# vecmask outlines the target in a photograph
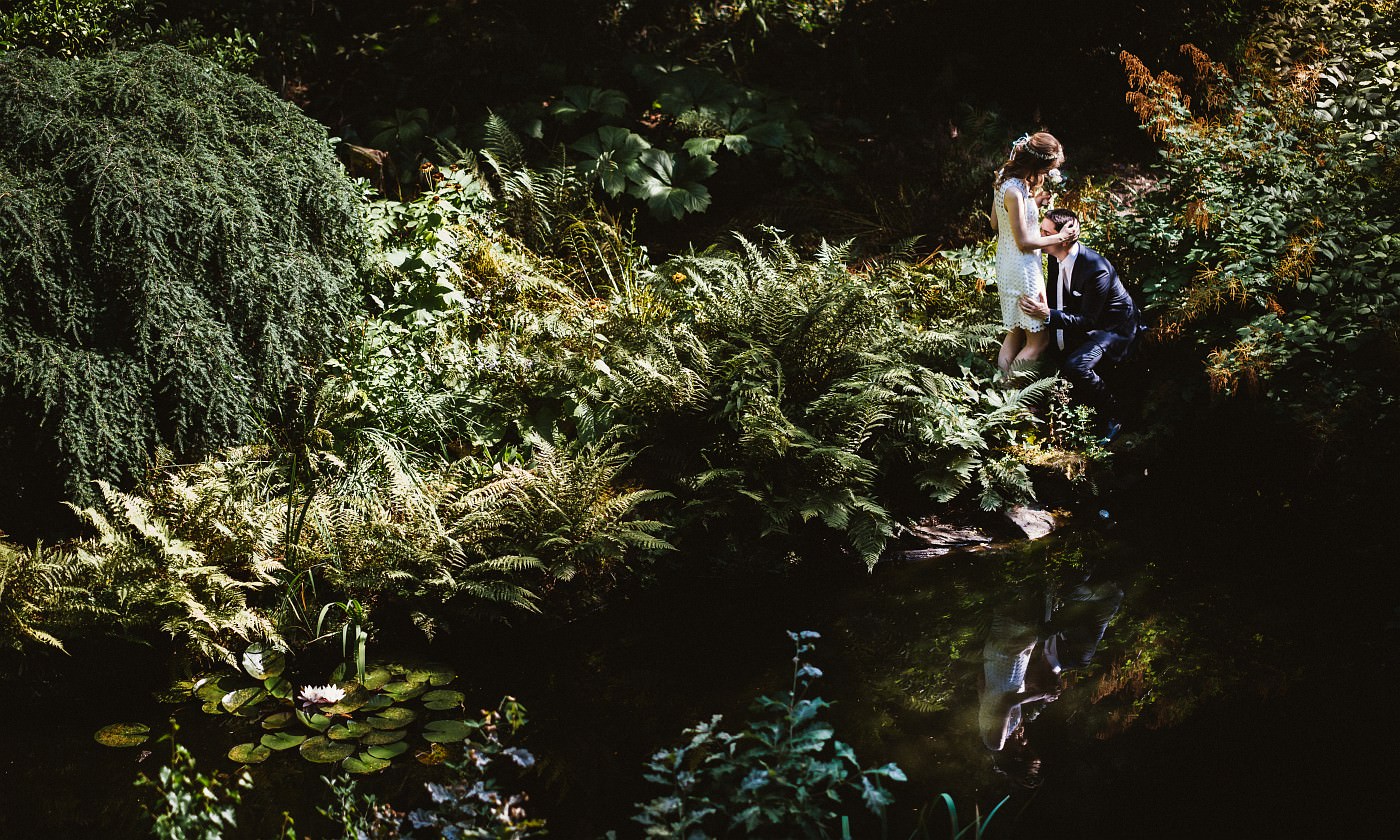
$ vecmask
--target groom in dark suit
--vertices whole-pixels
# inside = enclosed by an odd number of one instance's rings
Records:
[[[1077,399],[1095,408],[1105,427],[1106,437],[1111,440],[1119,428],[1116,401],[1097,370],[1103,362],[1116,363],[1126,357],[1138,335],[1139,313],[1112,264],[1100,254],[1077,241],[1046,246],[1043,250],[1049,257],[1046,276],[1047,298],[1022,296],[1019,307],[1030,316],[1047,320],[1052,333],[1052,352],[1057,350],[1064,355],[1060,374],[1073,385]],[[1071,222],[1078,226],[1077,216],[1068,210],[1056,209],[1048,212],[1041,224],[1041,234],[1052,237]]]

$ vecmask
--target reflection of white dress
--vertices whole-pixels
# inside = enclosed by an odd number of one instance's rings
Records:
[[[996,284],[1000,300],[1004,327],[1008,329],[1019,327],[1036,333],[1045,327],[1045,322],[1026,314],[1020,310],[1018,301],[1021,294],[1035,296],[1044,293],[1045,287],[1041,265],[1040,251],[1022,252],[1017,245],[1005,201],[1007,190],[1014,190],[1022,195],[1027,225],[1031,231],[1039,231],[1039,218],[1035,202],[1031,198],[1028,185],[1020,178],[1009,178],[996,187],[994,205],[997,216],[998,235],[996,253]]]

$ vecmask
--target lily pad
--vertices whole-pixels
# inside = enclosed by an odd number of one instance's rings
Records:
[[[402,740],[397,742],[389,744],[371,746],[366,749],[365,753],[376,758],[387,760],[392,759],[406,752],[409,746],[407,742]]]
[[[423,737],[430,742],[451,743],[465,741],[475,729],[461,720],[441,720],[431,722],[424,727]]]
[[[236,689],[225,694],[220,701],[220,705],[227,711],[231,713],[238,713],[248,707],[255,706],[268,695],[266,691],[262,686]]]
[[[241,663],[245,672],[255,679],[262,680],[278,676],[284,671],[286,664],[286,658],[284,653],[271,647],[260,644],[253,644],[246,649],[241,658]]]
[[[227,675],[216,675],[199,679],[193,685],[192,693],[194,697],[206,702],[220,702],[224,695],[242,686],[236,684],[238,681],[231,678]]]
[[[438,689],[425,693],[421,698],[426,708],[433,710],[443,710],[460,707],[464,704],[465,696],[461,691],[442,689]]]
[[[244,764],[255,764],[263,762],[272,754],[272,750],[262,744],[244,743],[230,749],[228,756],[231,760]]]
[[[360,711],[378,711],[393,705],[395,701],[391,696],[384,694],[375,694],[361,707]]]
[[[376,731],[369,724],[354,720],[330,727],[325,734],[329,739],[340,741],[358,739],[367,734]]]
[[[292,724],[296,719],[294,712],[290,710],[283,710],[272,713],[262,720],[261,724],[262,728],[269,730],[278,730],[283,729]]]
[[[455,671],[449,666],[438,664],[427,664],[411,668],[405,675],[406,681],[418,683],[426,682],[433,686],[442,686],[454,680],[457,676]]]
[[[308,739],[308,735],[282,732],[271,732],[263,735],[260,739],[260,744],[272,750],[285,750],[299,746]]]
[[[299,709],[294,712],[298,719],[306,726],[319,732],[323,732],[329,728],[331,724],[330,718],[318,712],[314,712],[308,713]]]
[[[381,667],[377,667],[367,671],[363,684],[368,689],[372,691],[377,690],[381,688],[392,681],[394,676],[388,669]]]
[[[374,756],[367,752],[342,760],[341,767],[351,774],[364,774],[376,772],[391,766],[388,760]]]
[[[399,702],[415,698],[429,690],[429,686],[427,682],[418,683],[400,681],[387,684],[380,690]]]
[[[343,760],[355,752],[356,746],[353,742],[342,742],[332,741],[323,736],[316,736],[303,741],[299,749],[302,756],[308,760],[317,763],[333,763]]]
[[[128,747],[140,745],[150,738],[150,726],[140,723],[116,723],[101,728],[94,734],[94,738],[98,743],[111,747]]]
[[[379,714],[373,716],[368,719],[369,725],[376,729],[384,730],[400,728],[417,719],[417,713],[411,709],[399,706],[383,709]]]
[[[408,731],[404,729],[397,729],[395,730],[374,730],[364,735],[359,741],[366,746],[378,746],[403,741]]]
[[[206,701],[201,706],[201,711],[207,714],[224,714],[225,711],[219,701]]]
[[[286,678],[279,675],[264,680],[264,686],[269,695],[278,699],[290,699],[293,692],[293,684]]]

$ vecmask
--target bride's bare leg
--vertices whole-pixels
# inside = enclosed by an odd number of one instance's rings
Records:
[[[1013,363],[1032,363],[1038,360],[1049,344],[1051,332],[1048,328],[1039,331],[1026,333],[1025,343],[1013,359]]]
[[[1019,327],[1013,327],[1007,333],[1002,343],[997,360],[998,367],[1004,373],[1008,372],[1013,362],[1023,350],[1026,344],[1026,331]]]

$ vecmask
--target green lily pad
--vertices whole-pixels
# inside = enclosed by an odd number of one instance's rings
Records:
[[[201,711],[207,714],[225,714],[225,711],[222,706],[218,701],[206,701],[201,706]]]
[[[316,736],[303,741],[299,749],[302,756],[308,760],[317,763],[332,763],[341,761],[355,752],[356,746],[353,742],[340,742],[332,741],[323,736]]]
[[[380,771],[391,765],[389,761],[372,755],[367,752],[342,760],[341,767],[351,774],[365,774]]]
[[[367,671],[363,683],[366,688],[372,691],[380,689],[385,685],[393,681],[393,675],[388,669],[381,667],[377,667]]]
[[[404,727],[417,718],[417,713],[411,709],[399,706],[383,709],[379,714],[373,716],[368,719],[369,725],[376,729],[386,730]]]
[[[235,685],[235,681],[227,675],[215,675],[202,678],[193,683],[192,694],[196,698],[206,702],[219,702],[226,693],[242,686]]]
[[[375,695],[369,689],[357,682],[351,681],[340,686],[345,693],[344,697],[339,701],[323,709],[328,714],[348,714],[360,709]]]
[[[227,711],[231,713],[238,713],[246,707],[255,706],[268,694],[262,686],[253,687],[236,689],[225,694],[220,700],[220,704]]]
[[[279,730],[291,725],[296,719],[294,712],[290,710],[283,710],[272,713],[262,720],[261,724],[262,728],[269,730]]]
[[[308,735],[282,732],[273,732],[262,735],[259,743],[271,750],[284,750],[297,747],[307,740]]]
[[[323,732],[329,728],[331,724],[331,720],[326,716],[317,712],[308,713],[299,709],[294,712],[298,719],[306,726],[319,732]]]
[[[140,723],[118,723],[105,726],[94,733],[94,739],[102,745],[112,747],[128,747],[140,745],[150,738],[150,726]]]
[[[228,756],[231,760],[243,764],[255,764],[263,762],[272,754],[272,750],[262,744],[244,743],[230,749]]]
[[[358,739],[367,734],[376,731],[369,724],[354,720],[330,727],[325,734],[329,739],[338,741]]]
[[[379,711],[393,705],[395,701],[391,696],[384,694],[375,694],[361,707],[360,711]]]
[[[286,678],[279,675],[264,680],[264,686],[269,695],[278,699],[290,699],[293,692],[293,684]]]
[[[284,671],[286,664],[286,658],[284,653],[268,646],[260,644],[253,644],[246,649],[241,658],[242,667],[253,679],[262,680],[278,676]]]
[[[375,730],[366,734],[360,739],[360,743],[366,746],[379,746],[397,742],[403,740],[407,734],[407,730],[403,729],[398,729],[394,730]]]
[[[474,729],[465,722],[457,720],[441,720],[431,722],[424,727],[423,737],[430,742],[449,743],[464,741],[471,735]]]
[[[433,686],[442,686],[456,679],[456,672],[448,666],[437,664],[426,664],[409,669],[404,677],[406,681],[417,683],[428,683]]]
[[[364,751],[369,755],[380,759],[389,760],[401,755],[407,751],[409,746],[407,741],[400,740],[400,741],[388,744],[370,746]]]
[[[426,708],[433,710],[445,710],[463,706],[465,699],[465,695],[459,691],[443,689],[438,689],[425,693],[421,698]]]
[[[388,695],[396,701],[401,702],[415,698],[428,691],[430,687],[427,682],[418,683],[402,682],[389,683],[382,689],[383,693]]]

